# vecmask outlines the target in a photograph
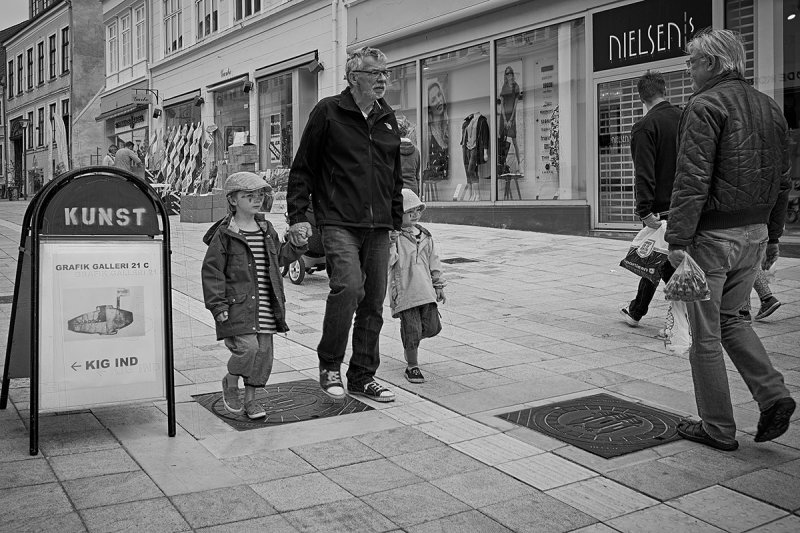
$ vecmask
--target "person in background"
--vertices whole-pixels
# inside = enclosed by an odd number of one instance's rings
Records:
[[[118,149],[117,145],[111,144],[108,149],[107,154],[104,156],[102,164],[105,166],[115,166],[115,154],[117,153]]]
[[[754,288],[760,300],[760,308],[758,312],[754,317],[757,322],[768,317],[773,313],[781,306],[781,302],[773,296],[767,277],[767,273],[759,266],[754,283]],[[749,295],[748,295],[743,312],[745,318],[750,318],[751,304]]]
[[[668,218],[670,200],[675,174],[677,151],[676,142],[681,110],[666,100],[666,81],[659,71],[648,71],[638,79],[637,88],[640,99],[644,105],[645,115],[635,123],[631,131],[631,152],[634,165],[636,202],[636,212],[643,225],[658,230],[662,221]],[[640,320],[646,315],[658,285],[643,277],[639,279],[637,294],[627,307],[623,307],[620,311],[624,321],[631,327],[638,327]],[[661,270],[661,279],[667,283],[675,269],[666,261]]]
[[[442,267],[430,231],[417,223],[426,206],[411,189],[404,188],[402,192],[404,201],[404,210],[402,230],[396,242],[390,245],[389,271],[390,283],[390,304],[393,318],[400,317],[401,327],[401,335],[407,367],[405,371],[405,378],[412,383],[423,383],[425,379],[418,365],[418,349],[421,339],[435,337],[442,329],[436,302],[446,303],[444,291],[446,283],[442,275]]]
[[[383,98],[390,74],[386,56],[377,48],[363,47],[350,54],[345,65],[347,88],[338,95],[321,99],[311,112],[290,171],[287,194],[287,203],[290,227],[287,235],[294,244],[305,244],[312,230],[306,214],[311,202],[325,250],[330,292],[327,298],[322,335],[317,348],[321,389],[336,400],[345,396],[340,370],[352,325],[352,354],[347,373],[347,391],[380,402],[394,402],[395,394],[374,379],[380,363],[379,335],[383,324],[383,309],[388,277],[389,243],[397,239],[402,223],[403,211],[402,180],[399,128],[393,111]]]
[[[124,143],[124,147],[117,150],[115,157],[115,162],[114,166],[135,174],[137,173],[137,168],[143,164],[140,159],[133,150],[134,146],[134,142],[128,141]]]
[[[231,353],[227,366],[228,371],[222,381],[223,405],[232,414],[244,414],[251,419],[265,418],[265,408],[255,398],[256,389],[266,386],[273,366],[273,334],[288,331],[281,267],[297,259],[305,249],[281,242],[275,229],[260,210],[264,198],[271,194],[271,187],[259,176],[250,172],[236,172],[227,178],[223,187],[227,197],[229,215],[211,226],[202,240],[208,245],[201,271],[201,275],[205,306],[214,316],[217,339],[223,340]],[[244,399],[241,398],[238,383],[241,377],[244,383]]]
[[[759,265],[767,271],[778,258],[790,190],[787,123],[777,102],[752,87],[744,77],[745,52],[740,35],[729,30],[709,29],[698,32],[687,46],[687,67],[695,90],[681,116],[676,174],[665,239],[669,245],[669,260],[676,268],[688,253],[704,271],[711,296],[707,301],[686,302],[693,342],[689,354],[699,421],[682,420],[676,430],[683,437],[727,452],[739,448],[723,349],[727,353],[759,406],[760,416],[754,441],[761,442],[773,440],[786,432],[796,405],[784,383],[783,375],[775,369],[762,343],[741,311],[751,292]]]
[[[414,128],[410,121],[404,116],[397,117],[399,132],[401,139],[400,151],[401,157],[401,166],[403,178],[403,187],[412,191],[419,196],[420,192],[420,153],[414,144]]]

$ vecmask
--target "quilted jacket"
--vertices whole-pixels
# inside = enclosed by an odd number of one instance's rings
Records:
[[[691,243],[696,231],[730,228],[767,222],[770,242],[777,242],[783,231],[791,182],[789,175],[788,127],[781,110],[775,101],[753,88],[737,72],[726,72],[711,79],[692,96],[682,114],[679,126],[677,166],[670,207],[670,219],[665,238],[670,245],[685,246]]]

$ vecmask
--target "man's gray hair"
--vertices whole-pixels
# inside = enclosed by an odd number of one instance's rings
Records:
[[[695,52],[702,55],[715,57],[723,72],[734,71],[744,76],[745,72],[745,52],[743,42],[739,33],[730,30],[706,28],[696,33],[694,37],[687,45],[686,53],[692,56]]]
[[[350,86],[350,81],[349,74],[354,70],[360,70],[363,66],[364,58],[371,57],[377,61],[385,63],[388,60],[386,56],[380,49],[371,47],[363,47],[350,53],[345,64],[345,78]]]

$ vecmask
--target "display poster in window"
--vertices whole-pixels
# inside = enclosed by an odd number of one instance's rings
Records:
[[[281,113],[270,114],[270,138],[269,145],[270,163],[275,164],[281,163],[282,146],[281,133]]]
[[[523,79],[522,60],[502,62],[500,70],[501,84],[498,91],[498,174],[524,174],[524,157],[523,150],[525,143],[524,121],[522,119],[522,89],[521,84]]]
[[[57,410],[95,405],[100,397],[107,404],[164,396],[164,349],[161,241],[144,240],[140,242],[46,242],[41,245],[40,356],[40,409]]]
[[[559,193],[559,125],[557,56],[539,58],[535,63],[534,82],[535,145],[536,168],[536,199],[542,200],[553,199],[558,199]]]

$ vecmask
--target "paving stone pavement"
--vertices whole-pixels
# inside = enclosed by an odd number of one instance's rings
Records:
[[[218,391],[228,352],[214,337],[212,317],[203,307],[199,271],[205,247],[200,239],[210,224],[183,223],[171,216],[177,436],[167,438],[166,402],[160,401],[41,416],[39,456],[28,456],[28,380],[12,380],[10,408],[0,412],[0,531],[237,531],[404,531],[635,532],[658,531],[800,531],[800,424],[794,423],[785,436],[763,445],[752,442],[759,411],[734,367],[728,362],[741,448],[727,453],[682,440],[607,460],[495,416],[502,413],[603,392],[683,415],[696,415],[688,359],[670,353],[656,336],[668,308],[659,289],[649,314],[635,330],[619,321],[618,309],[633,297],[638,279],[617,265],[626,250],[625,241],[429,223],[443,259],[464,258],[475,261],[445,265],[448,302],[441,307],[443,330],[438,337],[422,342],[419,360],[429,382],[415,386],[404,379],[399,324],[385,307],[378,378],[396,391],[397,401],[364,412],[238,432],[192,400],[193,396]],[[288,322],[293,331],[275,338],[276,363],[270,384],[316,377],[316,353],[327,291],[325,272],[308,275],[301,285],[286,284]],[[784,304],[771,318],[754,326],[796,398],[800,383],[800,259],[781,259],[772,289]],[[0,296],[13,294],[24,202],[0,202]],[[1,303],[0,344],[6,347],[11,303]],[[285,226],[281,214],[268,215],[281,233]]]

